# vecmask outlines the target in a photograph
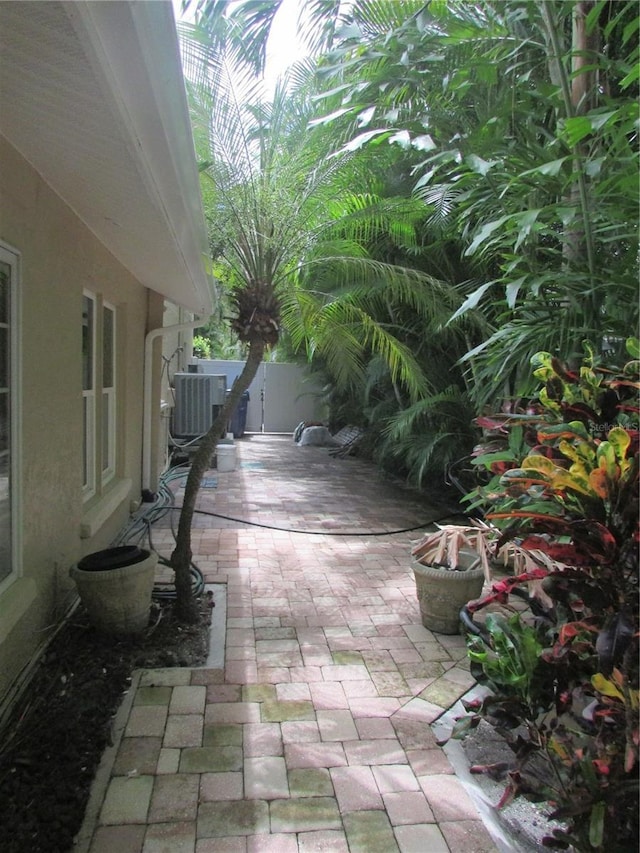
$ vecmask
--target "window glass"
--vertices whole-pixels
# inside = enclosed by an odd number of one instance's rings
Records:
[[[13,563],[12,559],[13,537],[11,487],[11,386],[10,368],[11,342],[10,329],[11,307],[12,266],[0,259],[0,582],[11,574]]]
[[[116,323],[117,317],[115,307],[104,301],[100,294],[85,293],[83,297],[82,338],[84,446],[83,465],[83,492],[85,500],[100,494],[105,486],[112,480],[116,472]]]
[[[105,303],[102,309],[102,398],[101,425],[102,457],[101,461],[102,481],[104,484],[115,475],[116,419],[116,369],[115,365],[116,351],[115,339],[116,333],[116,315],[113,307]]]
[[[114,344],[115,322],[114,310],[108,306],[103,306],[103,388],[109,388],[114,386],[114,366],[115,348]]]
[[[5,324],[0,323],[0,388],[7,388],[9,381],[10,340],[9,329]]]
[[[83,445],[84,450],[83,455],[83,487],[86,488],[89,486],[90,480],[91,460],[89,459],[88,446],[88,442],[87,438],[90,430],[90,419],[88,409],[89,400],[85,397],[83,399],[83,434],[84,438]]]
[[[0,390],[0,460],[9,454],[10,424],[9,395],[5,387]]]
[[[3,262],[0,262],[0,322],[5,324],[9,322],[10,279],[10,269],[9,265]]]
[[[111,427],[112,423],[111,412],[111,401],[109,393],[103,391],[102,400],[102,469],[103,473],[108,471],[112,468],[111,451]]]
[[[82,304],[82,335],[83,429],[83,494],[86,499],[95,494],[95,478],[96,416],[95,410],[96,402],[94,389],[95,381],[96,342],[95,329],[95,298],[85,293]]]
[[[93,373],[94,355],[94,302],[92,298],[85,295],[83,298],[83,322],[82,331],[83,335],[82,339],[83,353],[83,391],[92,390],[94,381]]]

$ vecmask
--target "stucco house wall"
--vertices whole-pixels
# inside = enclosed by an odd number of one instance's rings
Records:
[[[0,3],[0,724],[39,653],[78,597],[68,571],[80,557],[111,545],[146,488],[153,488],[165,460],[162,411],[164,359],[195,324],[207,319],[212,310],[212,292],[204,261],[208,245],[173,10],[168,0],[105,3],[48,1]],[[16,313],[7,320],[5,308],[8,278],[16,288],[11,300]],[[94,342],[95,383],[87,389],[85,379],[91,374],[88,341]],[[112,321],[116,317],[113,348],[102,346]],[[95,487],[86,476],[88,459],[94,459]],[[95,429],[85,426],[85,414],[95,408]],[[115,397],[115,420],[102,417]],[[115,352],[115,386],[110,372],[111,352]],[[115,444],[102,442],[103,433],[116,436]],[[6,547],[10,527],[14,548]]]
[[[31,167],[5,140],[0,137],[0,242],[21,254],[19,366],[22,375],[20,448],[22,544],[21,575],[0,598],[0,696],[4,693],[29,659],[49,625],[58,622],[76,595],[68,574],[70,566],[83,555],[107,546],[127,519],[131,500],[139,498],[142,430],[144,340],[149,302],[161,299],[141,285],[115,259]],[[82,412],[81,408],[82,298],[84,289],[102,297],[117,308],[117,473],[102,495],[82,501]],[[109,502],[110,493],[117,490],[120,497],[95,532],[82,521]]]

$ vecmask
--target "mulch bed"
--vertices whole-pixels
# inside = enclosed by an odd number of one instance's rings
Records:
[[[68,853],[81,827],[93,779],[105,748],[110,745],[113,718],[131,684],[131,676],[134,669],[202,665],[208,654],[212,599],[206,594],[199,599],[199,619],[195,625],[180,625],[173,616],[172,599],[153,604],[149,629],[139,637],[116,640],[100,636],[90,625],[81,608],[65,623],[48,647],[0,736],[0,847],[4,853]]]

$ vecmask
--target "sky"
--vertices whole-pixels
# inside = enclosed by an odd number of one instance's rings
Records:
[[[285,71],[287,67],[302,56],[303,52],[296,35],[296,23],[298,15],[298,10],[305,0],[283,0],[283,3],[276,16],[267,48],[267,65],[265,77],[275,79]]]
[[[296,34],[296,24],[299,8],[304,4],[304,0],[284,0],[275,18],[267,47],[267,63],[265,73],[265,82],[268,88],[272,89],[278,76],[282,74],[288,66],[303,56],[304,52],[299,43]],[[172,0],[176,20],[180,20],[182,0]],[[189,13],[185,19],[189,21]]]

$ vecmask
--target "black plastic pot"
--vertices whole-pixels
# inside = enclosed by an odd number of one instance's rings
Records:
[[[110,548],[90,554],[79,561],[78,568],[83,571],[105,571],[110,569],[121,568],[138,563],[149,557],[150,552],[133,545],[129,545]]]

